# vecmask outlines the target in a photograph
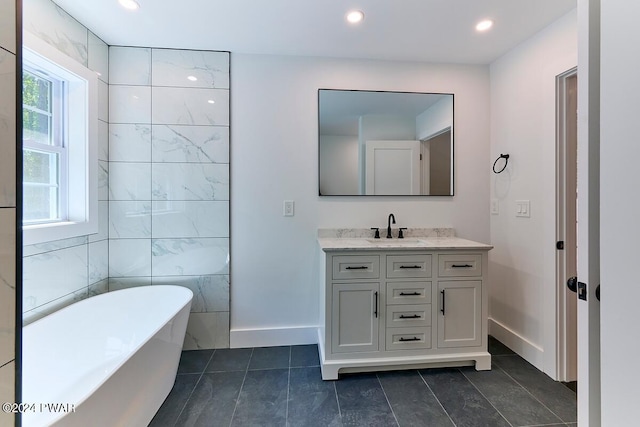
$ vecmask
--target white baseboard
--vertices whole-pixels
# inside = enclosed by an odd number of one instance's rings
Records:
[[[230,348],[265,347],[313,344],[317,344],[318,336],[317,334],[318,326],[306,326],[304,327],[278,328],[252,329],[232,329],[230,332]]]
[[[538,346],[532,343],[514,331],[494,319],[488,318],[489,334],[497,339],[537,368],[542,371],[544,371],[544,350]]]

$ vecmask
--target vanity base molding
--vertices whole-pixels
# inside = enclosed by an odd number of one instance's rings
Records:
[[[491,246],[462,241],[458,248],[448,243],[448,247],[408,247],[406,242],[397,243],[399,247],[389,247],[364,249],[360,245],[352,249],[339,242],[337,248],[328,247],[327,242],[319,239],[322,249],[320,259],[320,324],[318,330],[318,346],[323,380],[336,380],[340,373],[475,365],[476,370],[491,370],[491,356],[488,351],[488,296],[486,281],[488,266],[487,252]]]
[[[477,371],[491,370],[491,355],[487,352],[479,352],[458,354],[414,356],[394,357],[384,357],[352,359],[326,360],[324,349],[319,329],[319,349],[321,373],[323,380],[337,380],[340,374],[348,373],[375,372],[401,370],[474,366]]]

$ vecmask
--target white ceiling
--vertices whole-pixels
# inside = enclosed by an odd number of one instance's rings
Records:
[[[173,0],[138,0],[141,9],[133,12],[123,9],[116,0],[53,0],[110,45],[222,50],[238,53],[295,55],[358,58],[446,63],[488,64],[576,6],[576,0]],[[346,11],[353,8],[363,10],[366,19],[358,26],[347,25],[344,18]],[[475,24],[484,17],[495,20],[494,28],[487,33],[479,34],[474,29]]]

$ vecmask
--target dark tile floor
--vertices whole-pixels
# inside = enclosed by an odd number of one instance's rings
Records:
[[[189,351],[183,352],[174,388],[149,426],[323,426],[477,426],[488,427],[511,426],[576,426],[576,394],[562,384],[553,381],[496,340],[490,337],[489,349],[492,354],[492,370],[479,372],[472,368],[429,369],[344,375],[337,381],[322,381],[316,345],[263,348]]]

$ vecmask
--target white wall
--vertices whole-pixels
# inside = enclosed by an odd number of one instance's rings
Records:
[[[320,194],[345,195],[351,195],[358,194],[358,137],[350,135],[320,135],[322,149],[319,152],[321,168],[320,173]]]
[[[232,84],[231,197],[231,346],[262,345],[315,342],[315,328],[318,323],[318,277],[316,235],[318,228],[386,226],[388,213],[394,213],[398,222],[397,227],[455,227],[459,236],[484,242],[489,241],[489,91],[489,75],[487,66],[456,66],[374,61],[232,54],[231,80]],[[318,161],[317,88],[456,93],[455,197],[318,197]],[[295,217],[282,217],[282,204],[285,199],[295,200]]]
[[[443,131],[443,130],[451,127],[452,135],[454,135],[453,128],[453,118],[450,113],[454,108],[454,98],[447,96],[416,117],[416,135],[419,140],[431,137]]]
[[[499,200],[499,215],[491,215],[491,242],[495,247],[490,253],[490,332],[551,376],[555,377],[555,208],[555,76],[577,65],[577,18],[574,10],[493,63],[491,67],[491,162],[504,152],[510,155],[508,168],[499,175],[491,174],[491,197]],[[515,218],[515,200],[531,200],[531,218]]]

